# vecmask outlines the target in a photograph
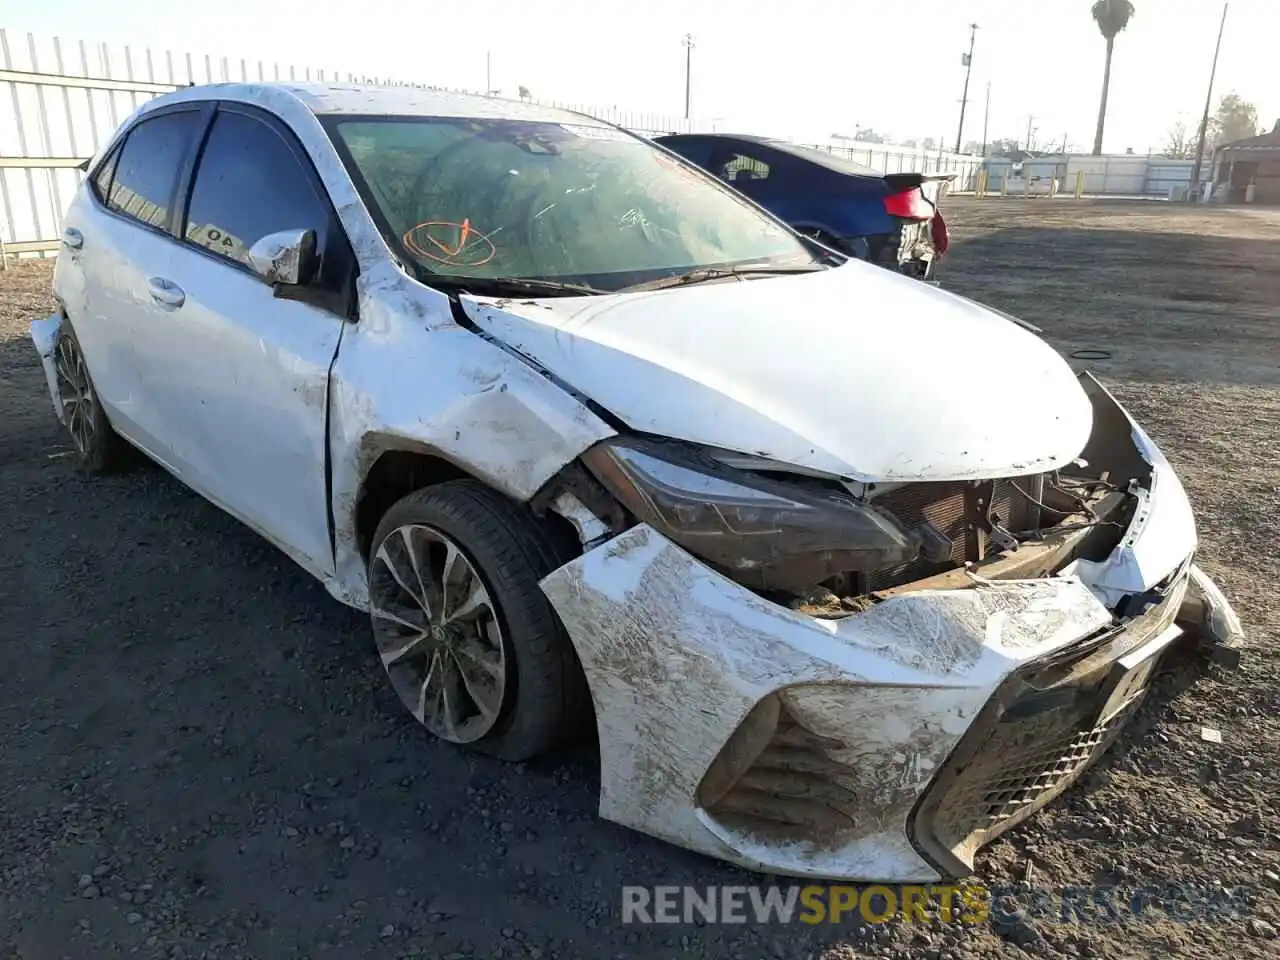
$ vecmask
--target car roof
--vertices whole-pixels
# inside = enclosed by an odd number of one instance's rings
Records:
[[[765,145],[774,145],[785,142],[778,139],[759,135],[745,134],[703,133],[672,133],[653,138],[659,140],[675,140],[696,138],[701,139],[744,141]]]
[[[796,144],[776,138],[745,134],[695,134],[670,135],[654,138],[660,142],[672,142],[697,139],[705,139],[729,142],[746,142],[769,147],[803,162],[820,166],[841,173],[860,176],[883,177],[883,173],[869,166],[857,163],[849,157],[826,152],[820,148]]]
[[[606,122],[577,112],[516,100],[416,87],[396,87],[365,85],[282,82],[222,83],[194,85],[160,96],[144,104],[141,113],[176,103],[222,99],[257,104],[275,112],[290,112],[298,103],[315,115],[358,115],[424,117],[453,117],[609,126]]]

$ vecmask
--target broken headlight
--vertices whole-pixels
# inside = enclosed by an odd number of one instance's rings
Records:
[[[620,437],[600,444],[583,453],[582,460],[598,480],[638,519],[747,586],[770,590],[804,590],[842,572],[876,570],[911,562],[919,551],[918,539],[901,528],[890,515],[820,483],[796,479],[780,480],[730,468],[683,444]]]

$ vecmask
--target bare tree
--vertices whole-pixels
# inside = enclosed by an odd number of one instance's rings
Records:
[[[1093,155],[1101,155],[1109,89],[1111,69],[1115,37],[1126,28],[1135,11],[1133,3],[1128,0],[1096,0],[1091,7],[1092,15],[1106,41],[1106,54],[1101,98],[1093,150]]]
[[[1167,141],[1163,152],[1164,156],[1174,159],[1193,159],[1196,151],[1196,140],[1194,132],[1190,130],[1184,120],[1177,120],[1167,134]]]
[[[1021,141],[1015,138],[997,138],[988,145],[988,155],[992,157],[998,157],[1021,156],[1026,152]]]

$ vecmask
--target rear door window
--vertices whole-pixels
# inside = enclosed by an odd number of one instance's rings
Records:
[[[330,220],[327,206],[317,194],[309,171],[279,133],[266,123],[245,114],[223,110],[217,114],[197,168],[185,228],[186,241],[237,264],[249,266],[248,252],[258,240],[275,232],[290,230],[315,230],[318,250],[324,252]]]
[[[107,202],[109,208],[140,222],[161,229],[167,228],[174,201],[178,179],[192,141],[199,131],[202,120],[197,109],[164,114],[143,120],[132,128],[120,152],[114,170]]]

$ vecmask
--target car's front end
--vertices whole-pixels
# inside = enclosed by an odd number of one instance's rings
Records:
[[[825,486],[812,477],[766,478],[757,471],[708,465],[702,480],[694,460],[664,466],[662,448],[620,440],[588,453],[574,489],[582,494],[585,478],[625,508],[626,529],[597,538],[582,556],[542,581],[584,664],[595,702],[602,758],[601,815],[644,832],[753,868],[786,875],[925,882],[970,872],[976,850],[1059,795],[1120,735],[1164,658],[1186,632],[1228,653],[1240,640],[1239,624],[1216,588],[1193,563],[1196,538],[1187,496],[1165,459],[1104,389],[1085,376],[1093,412],[1092,438],[1078,459],[1057,471],[997,479],[857,487]],[[816,577],[859,564],[866,569],[802,586]],[[906,540],[916,553],[901,563]]]
[[[432,129],[446,121],[356,117],[331,127],[386,242],[415,281],[366,279],[371,356],[387,317],[409,330],[447,299],[449,317],[428,335],[486,341],[466,363],[467,397],[500,398],[428,435],[412,423],[420,407],[396,392],[403,430],[473,479],[512,495],[550,526],[557,515],[578,531],[579,555],[537,576],[590,686],[601,750],[601,815],[683,846],[775,874],[923,882],[969,871],[976,849],[1062,792],[1116,737],[1148,688],[1151,674],[1185,631],[1230,655],[1241,635],[1231,607],[1194,562],[1197,538],[1188,498],[1165,458],[1109,393],[1012,318],[869,264],[811,253],[783,226],[683,164],[611,129],[536,122],[473,123],[418,171],[417,154],[443,141]],[[996,371],[1017,389],[998,401],[956,389],[956,371]],[[538,377],[532,385],[499,368],[497,356]],[[390,433],[381,422],[346,426],[343,434]],[[527,437],[565,435],[553,456]],[[504,570],[483,570],[500,603]]]

